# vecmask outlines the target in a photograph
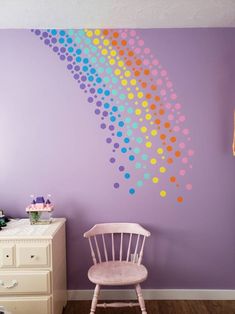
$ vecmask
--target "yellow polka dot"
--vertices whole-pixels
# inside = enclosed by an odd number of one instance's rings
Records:
[[[136,115],[140,115],[141,114],[141,110],[140,109],[136,109],[135,112]]]
[[[111,50],[110,54],[112,55],[110,56],[116,56],[116,51],[115,50]]]
[[[107,55],[108,52],[107,49],[102,49],[101,53],[103,54],[101,55]]]
[[[128,85],[127,84],[127,79],[126,81],[125,79],[121,81],[121,84],[124,86]]]
[[[128,99],[130,99],[130,100],[134,98],[134,94],[133,93],[129,93],[128,95]]]
[[[114,71],[115,75],[119,76],[121,73],[120,69],[117,69]]]
[[[151,114],[146,114],[145,117],[146,120],[150,120],[152,118]]]
[[[104,45],[107,46],[109,45],[109,40],[105,39],[103,42]]]
[[[128,87],[127,90],[128,91],[132,90]]]
[[[148,113],[149,111],[149,109],[144,110]]]
[[[163,154],[163,149],[162,148],[158,148],[157,151],[157,152],[159,155]]]
[[[153,177],[152,180],[152,182],[156,184],[157,182],[158,184],[159,180],[157,177]]]
[[[158,132],[156,131],[158,130],[153,129],[155,130],[151,130],[151,134],[152,136],[156,136]]]
[[[162,156],[161,159],[164,160],[165,160],[165,156]]]
[[[144,125],[142,128],[141,126],[141,131],[142,133],[146,133],[147,131],[147,129]]]
[[[152,158],[150,161],[151,164],[154,165],[158,162],[157,161],[155,158]]]
[[[140,118],[139,121],[142,122],[143,120],[143,118]]]
[[[152,121],[149,123],[152,125],[155,123]]]
[[[125,71],[124,75],[127,77],[130,77],[131,74],[130,71]]]
[[[138,101],[135,101],[135,105],[138,105]]]
[[[139,99],[143,98],[143,93],[142,92],[138,92],[137,96]]]
[[[152,147],[152,143],[149,141],[148,142],[147,141],[145,145],[147,148],[151,148]]]
[[[114,65],[116,63],[115,59],[112,59],[109,61],[110,65]]]
[[[121,67],[125,66],[124,65],[124,62],[122,61],[118,61],[118,65]]]
[[[93,41],[94,44],[97,45],[100,43],[99,39],[97,38],[96,37]]]
[[[167,194],[165,190],[161,190],[160,193],[161,198],[162,197],[166,197],[166,193]]]
[[[87,31],[86,35],[89,37],[92,37],[93,36],[93,32],[91,31]]]
[[[134,89],[137,91],[139,91],[139,88],[137,87]]]
[[[166,172],[166,168],[164,167],[160,167],[159,170],[161,173],[165,173]]]
[[[100,45],[97,47],[100,49],[103,47]]]
[[[149,139],[149,136],[145,136],[146,139]]]
[[[95,35],[99,36],[101,32],[99,31],[101,30],[97,29],[95,31]]]
[[[147,101],[143,101],[142,104],[142,105],[145,109],[148,105],[148,102]]]
[[[135,84],[137,83],[135,79],[131,79],[130,84],[133,86],[137,85]]]

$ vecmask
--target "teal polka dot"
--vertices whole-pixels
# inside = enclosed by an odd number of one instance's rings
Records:
[[[125,120],[126,123],[130,123],[131,122],[131,118],[127,117]]]
[[[81,29],[80,29],[78,33],[79,35],[83,36],[85,33],[85,31]]]
[[[146,160],[144,161],[148,160],[148,155],[144,154],[141,156],[142,160]]]
[[[143,185],[143,181],[139,180],[136,185],[139,187],[142,187]]]
[[[127,135],[130,136],[131,136],[133,132],[131,132],[133,131],[129,129],[128,131],[127,129]]]
[[[100,60],[101,63],[104,63],[105,62],[105,58],[103,57],[101,57]]]
[[[98,71],[99,73],[103,73],[104,72],[104,68],[99,68]]]
[[[134,153],[139,154],[140,153],[140,149],[138,148],[134,148],[133,152],[134,150]]]
[[[133,128],[136,129],[138,128],[138,123],[136,122],[135,121],[132,125]]]
[[[112,72],[112,68],[106,68],[106,73],[111,74]]]
[[[91,49],[93,53],[97,51],[97,49],[94,45]]]
[[[118,80],[115,76],[114,78],[113,76],[112,81],[114,84],[118,83]]]
[[[126,98],[125,94],[120,94],[119,98],[122,100],[124,100]]]
[[[138,143],[142,143],[143,139],[141,137],[137,137],[139,138],[136,138],[136,142]]]
[[[135,164],[135,168],[138,169],[140,169],[142,165],[140,164],[142,163],[138,162]]]
[[[144,175],[144,179],[146,179],[146,180],[150,179],[150,174],[149,173],[145,173]]]
[[[92,57],[91,60],[92,63],[96,63],[97,60],[96,57]]]
[[[84,51],[85,54],[89,54],[89,49],[87,48],[85,48]]]
[[[127,110],[128,113],[132,114],[133,112],[133,110],[130,106]]]
[[[86,44],[90,44],[91,42],[92,41],[88,38],[86,38],[85,41]]]
[[[68,34],[71,35],[75,34],[74,33],[74,31],[75,30],[72,29],[68,30]]]
[[[119,111],[121,112],[125,110],[124,106],[119,106]]]
[[[81,39],[78,37],[76,37],[75,40],[78,44],[79,43],[81,42]]]
[[[117,90],[112,90],[112,94],[115,95],[117,95]]]
[[[106,84],[107,83],[109,82],[109,78],[108,77],[104,77],[103,80]]]

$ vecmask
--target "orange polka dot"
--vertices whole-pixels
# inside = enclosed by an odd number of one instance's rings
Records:
[[[176,137],[171,137],[170,140],[172,143],[176,142]]]
[[[181,196],[180,195],[177,199],[178,202],[181,203],[183,202],[183,197]]]
[[[161,134],[160,137],[162,140],[165,140],[166,136],[165,134]]]
[[[160,124],[161,123],[160,119],[156,119],[155,122],[155,124]]]
[[[165,111],[164,109],[160,109],[159,112],[160,115],[164,115]]]
[[[168,164],[172,164],[173,163],[173,159],[172,158],[168,158],[167,161]]]
[[[131,66],[132,64],[133,63],[129,60],[127,60],[126,63],[127,66]]]
[[[156,109],[156,105],[155,104],[151,104],[150,107],[151,110],[155,110]]]
[[[142,82],[141,84],[142,88],[146,88],[147,87],[147,83],[146,82]]]
[[[124,51],[122,50],[120,50],[119,53],[122,57],[124,55]]]
[[[134,55],[133,51],[129,51],[128,54],[130,57]]]
[[[175,154],[176,157],[180,157],[181,156],[181,152],[180,151],[176,151]]]
[[[139,71],[135,71],[134,74],[135,76],[139,76],[140,74],[140,72]]]
[[[139,59],[137,59],[136,62],[137,65],[141,65],[142,63],[143,62]]]
[[[144,72],[145,75],[149,75],[150,71],[147,69],[145,69]]]
[[[149,92],[147,95],[146,93],[146,98],[149,99],[151,99],[152,96]]]
[[[154,100],[155,98],[155,101],[159,102],[160,101],[160,97],[159,96],[155,96]]]
[[[151,90],[156,91],[157,90],[157,86],[156,85],[152,85],[151,88]]]
[[[169,150],[169,152],[173,150],[172,146],[167,146],[166,148],[168,152]]]
[[[123,46],[126,46],[127,43],[126,40],[122,40],[121,43]]]
[[[103,29],[103,33],[106,37],[107,36],[109,32],[107,32],[109,31],[105,29],[104,31]]]
[[[168,122],[167,122],[164,124],[165,128],[169,128],[170,127],[170,123]]]
[[[113,35],[113,37],[118,38],[119,36],[118,32],[114,32]]]
[[[176,182],[176,178],[173,176],[171,177],[170,178],[170,182],[172,183]]]
[[[115,40],[113,40],[112,43],[113,46],[116,46],[117,45],[117,41]]]

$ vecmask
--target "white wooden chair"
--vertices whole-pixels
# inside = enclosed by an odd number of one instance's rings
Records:
[[[88,277],[90,281],[96,285],[91,306],[90,314],[94,314],[97,307],[121,307],[140,306],[142,314],[147,314],[143,297],[140,285],[147,277],[148,273],[146,267],[141,264],[143,256],[143,252],[146,238],[150,236],[150,232],[146,230],[138,224],[132,223],[105,223],[96,225],[84,234],[84,238],[88,238],[94,265],[88,270]],[[134,285],[139,303],[126,303],[122,302],[97,304],[101,285],[111,286],[128,285]]]

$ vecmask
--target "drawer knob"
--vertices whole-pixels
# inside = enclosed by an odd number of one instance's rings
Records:
[[[35,255],[31,255],[30,257],[31,259],[35,258]]]
[[[7,284],[4,283],[4,281],[0,280],[0,286],[4,288],[4,289],[8,289],[13,288],[18,284],[17,280],[12,280],[11,283]]]

